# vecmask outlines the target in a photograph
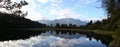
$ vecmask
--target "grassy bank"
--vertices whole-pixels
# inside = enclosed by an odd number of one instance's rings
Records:
[[[93,30],[94,33],[104,35],[108,35],[112,36],[113,40],[109,45],[108,47],[120,47],[120,33],[119,32],[111,31],[103,31],[97,30]]]
[[[93,32],[97,34],[101,34],[108,35],[113,35],[115,33],[111,31],[106,31],[94,30],[88,30],[82,29],[78,29],[66,28],[33,28],[31,29],[27,29],[30,30],[61,30],[74,31],[84,31],[89,32],[87,31],[92,32]]]
[[[120,47],[120,33],[118,32],[114,32],[113,36],[112,34],[113,40],[110,44],[109,47]]]
[[[61,30],[66,31],[64,30],[69,31],[92,31],[90,30],[79,29],[67,28],[33,28],[31,29],[26,29],[29,30],[59,30],[63,31]]]
[[[111,36],[114,35],[114,32],[110,31],[103,31],[97,30],[93,30],[91,31],[97,34],[109,35]]]

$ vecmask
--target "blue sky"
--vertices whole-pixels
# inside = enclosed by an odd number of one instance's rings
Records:
[[[101,6],[101,2],[100,2],[97,0],[26,0],[29,4],[29,5],[22,8],[22,10],[27,11],[28,11],[28,16],[25,18],[29,18],[29,19],[37,21],[38,20],[47,20],[45,19],[50,20],[59,19],[66,18],[70,18],[79,19],[83,21],[96,20],[100,20],[107,17],[105,15],[104,9],[100,8]],[[17,1],[19,0],[15,0]]]

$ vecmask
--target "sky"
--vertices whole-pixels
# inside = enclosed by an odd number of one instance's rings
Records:
[[[42,20],[50,20],[59,19],[68,18],[79,19],[83,21],[98,20],[102,20],[100,19],[106,18],[105,12],[103,8],[101,8],[101,2],[97,0],[25,0],[29,3],[28,5],[23,7],[22,10],[24,11],[28,11],[28,15],[25,17],[35,21]],[[19,2],[21,0],[13,0],[11,1],[15,1]]]

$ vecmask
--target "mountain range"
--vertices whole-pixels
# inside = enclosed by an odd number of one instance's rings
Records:
[[[63,24],[67,24],[67,25],[71,24],[75,25],[74,24],[77,26],[86,25],[87,22],[82,21],[78,19],[66,18],[62,19],[58,19],[52,20],[39,20],[38,22],[45,24],[50,26],[52,24],[54,26],[57,24],[55,23]]]

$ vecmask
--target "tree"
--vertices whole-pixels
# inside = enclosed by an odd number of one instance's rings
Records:
[[[87,22],[88,27],[90,25],[92,25],[93,21],[92,23],[92,19],[88,24]]]
[[[109,23],[110,26],[111,24],[111,29],[114,30],[118,29],[119,28],[119,24],[116,23],[119,23],[120,17],[120,12],[119,14],[120,10],[120,0],[102,0],[102,5],[105,9],[107,13],[109,19],[107,20],[111,20],[107,23]]]
[[[26,5],[28,5],[28,4],[25,0],[18,2],[20,3],[15,2],[11,2],[11,0],[0,0],[0,8],[3,8],[7,10],[7,12],[5,13],[13,14],[17,16],[25,17],[27,14],[27,12],[23,13],[25,12],[21,11],[21,8]]]
[[[69,24],[69,26],[67,27],[72,28],[77,28],[76,24]]]
[[[97,20],[95,23],[96,29],[99,29],[100,31],[101,27],[101,21]]]
[[[61,28],[64,28],[66,26],[63,24],[61,24]]]
[[[87,23],[86,27],[88,28],[86,29],[92,29],[92,27],[91,27],[93,23],[92,20],[91,21]]]
[[[56,28],[60,28],[60,24],[58,23],[56,23]]]
[[[64,28],[68,28],[68,25],[66,24],[64,24]]]
[[[73,26],[70,22],[69,27],[69,28],[73,28],[71,27]]]
[[[53,24],[50,24],[51,29],[53,26]]]
[[[117,22],[118,27],[118,31],[120,31],[120,18]]]
[[[76,23],[75,25],[74,23],[73,28],[77,28]]]

